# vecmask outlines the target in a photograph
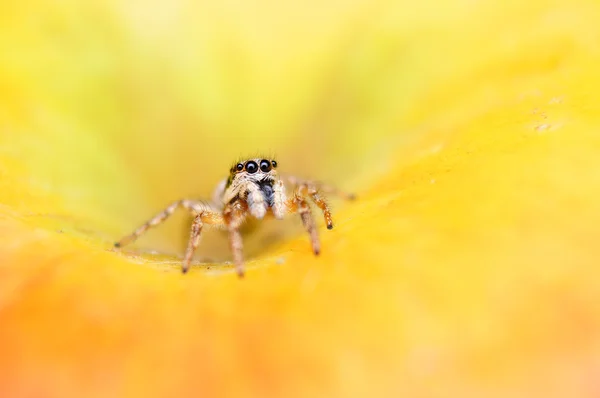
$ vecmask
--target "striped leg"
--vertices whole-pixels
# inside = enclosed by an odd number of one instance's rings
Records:
[[[311,210],[307,202],[300,194],[301,193],[296,193],[292,199],[288,206],[290,211],[299,213],[303,223],[305,229],[308,233],[310,238],[313,251],[315,255],[320,255],[320,242],[317,229],[314,220]]]
[[[281,177],[284,179],[290,184],[297,187],[304,185],[310,190],[319,191],[326,194],[329,194],[338,196],[345,200],[356,200],[356,195],[352,193],[348,193],[340,190],[333,186],[317,181],[311,181],[303,180],[294,176],[285,175]]]
[[[330,209],[327,203],[323,197],[317,192],[311,192],[310,196],[312,200],[322,211],[324,215],[325,220],[327,227],[329,230],[333,229],[333,222]]]
[[[330,231],[333,227],[333,222],[330,208],[323,196],[321,196],[320,192],[314,185],[310,185],[307,183],[301,183],[297,188],[297,192],[304,197],[308,196],[319,208],[323,213],[326,225]]]
[[[219,218],[215,212],[210,207],[210,206],[201,201],[185,200],[181,200],[171,204],[164,210],[138,228],[131,234],[123,238],[113,245],[118,248],[131,243],[136,240],[150,228],[158,225],[165,221],[170,216],[171,216],[178,207],[182,207],[188,210],[194,214],[199,214],[208,213],[212,215],[209,219],[211,224],[215,224],[219,223]]]
[[[203,225],[202,218],[202,214],[196,215],[192,224],[190,236],[187,249],[184,258],[182,266],[182,272],[185,273],[188,271],[192,257],[199,244]]]
[[[245,217],[245,214],[248,208],[246,203],[238,200],[236,202],[228,204],[225,208],[223,212],[224,221],[229,232],[229,237],[230,247],[237,273],[240,278],[244,277],[243,243],[239,229]]]

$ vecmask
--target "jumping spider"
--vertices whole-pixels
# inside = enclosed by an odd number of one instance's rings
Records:
[[[339,192],[335,188],[312,181],[304,181],[291,176],[280,177],[276,170],[277,161],[257,158],[237,163],[231,168],[229,177],[218,184],[211,202],[184,199],[174,202],[163,211],[115,244],[117,248],[133,242],[147,230],[165,221],[180,206],[191,212],[194,217],[189,241],[182,265],[183,274],[188,271],[193,254],[199,244],[202,229],[205,224],[225,227],[229,234],[230,246],[238,275],[243,278],[244,272],[241,235],[239,229],[248,215],[260,220],[269,214],[281,220],[286,213],[298,213],[306,230],[310,237],[313,251],[316,256],[320,253],[320,244],[317,229],[308,203],[309,199],[321,209],[328,229],[334,228],[331,213],[322,193],[336,193],[342,197],[351,200],[355,196]],[[294,188],[292,196],[287,197],[284,180]]]

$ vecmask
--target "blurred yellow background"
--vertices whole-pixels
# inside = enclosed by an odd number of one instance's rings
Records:
[[[597,229],[600,224],[600,82],[600,4],[596,1],[479,2],[474,0],[289,2],[97,1],[25,1],[0,4],[0,397],[228,396],[345,397],[384,396],[433,397],[594,397],[600,395],[600,281]],[[360,196],[353,204],[334,201],[336,228],[330,232],[321,228],[322,256],[315,258],[297,220],[258,226],[247,234],[248,277],[240,282],[231,271],[226,239],[218,233],[207,234],[198,251],[199,264],[183,277],[178,268],[187,233],[187,216],[182,213],[119,254],[110,245],[175,199],[207,196],[237,158],[258,153],[275,156],[283,171],[331,182]]]

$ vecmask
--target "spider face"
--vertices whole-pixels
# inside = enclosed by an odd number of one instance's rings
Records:
[[[222,199],[224,205],[240,199],[244,200],[248,205],[251,214],[255,217],[261,219],[276,203],[276,197],[275,192],[277,189],[276,184],[279,179],[276,169],[278,163],[274,160],[264,159],[251,159],[235,164],[230,170],[230,175],[226,184]],[[277,218],[283,217],[282,213],[275,210],[274,213]]]

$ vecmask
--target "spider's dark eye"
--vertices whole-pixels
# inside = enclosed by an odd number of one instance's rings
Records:
[[[245,168],[248,173],[252,174],[257,172],[258,170],[258,166],[256,162],[252,161],[248,161],[246,164]]]
[[[277,162],[274,160],[273,159],[271,163],[273,168],[276,168],[277,166]]]
[[[245,166],[241,163],[238,163],[236,166],[236,170],[238,171],[242,171],[244,167]]]
[[[271,163],[267,160],[261,160],[260,164],[260,168],[262,172],[267,172],[271,170]]]

